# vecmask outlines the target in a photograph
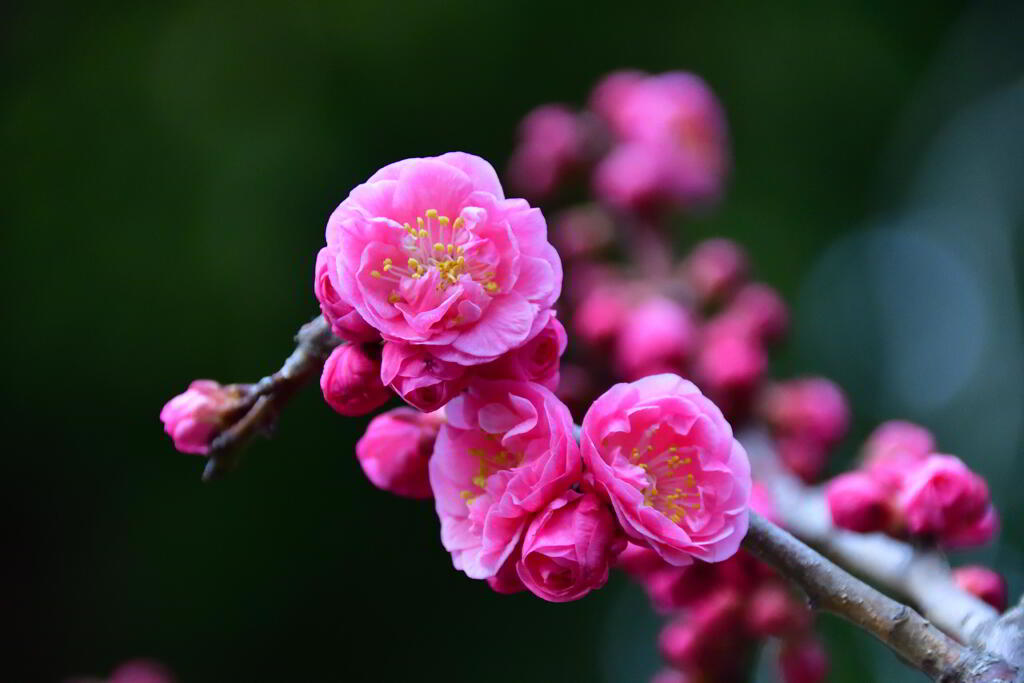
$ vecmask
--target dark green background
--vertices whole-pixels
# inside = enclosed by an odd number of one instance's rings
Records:
[[[521,115],[546,100],[579,103],[602,73],[614,68],[691,69],[705,76],[725,103],[733,135],[736,169],[724,207],[679,235],[726,234],[746,243],[762,276],[793,298],[826,245],[882,210],[898,206],[929,138],[964,103],[1020,76],[1019,17],[1008,3],[971,8],[946,0],[844,2],[472,2],[84,2],[45,0],[8,5],[0,19],[4,86],[0,122],[3,157],[4,409],[9,435],[4,457],[13,540],[2,561],[14,657],[4,657],[0,679],[53,682],[71,674],[104,674],[122,659],[143,655],[165,661],[185,681],[471,680],[476,681],[643,680],[654,661],[654,617],[644,615],[639,590],[618,579],[585,601],[556,607],[527,596],[501,597],[450,569],[431,504],[395,499],[370,487],[352,455],[365,421],[339,418],[310,390],[286,412],[275,440],[255,445],[237,475],[215,485],[200,484],[201,459],[174,453],[156,418],[162,403],[196,377],[253,381],[277,366],[290,349],[292,331],[315,312],[310,275],[326,217],[351,187],[388,161],[461,149],[504,165]],[[871,661],[893,658],[834,621],[827,622],[837,681],[894,680]],[[812,343],[786,348],[778,365],[785,371],[851,372],[840,362],[820,364]],[[969,29],[979,44],[1007,46],[987,62],[949,49]],[[860,435],[877,416],[871,391],[852,391]],[[1003,562],[1018,567],[1022,529],[1008,513]],[[955,89],[941,87],[941,73],[951,74]]]

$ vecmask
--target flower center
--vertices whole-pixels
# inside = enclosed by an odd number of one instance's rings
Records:
[[[461,215],[453,221],[447,216],[439,215],[436,209],[428,209],[422,217],[416,217],[416,225],[407,222],[398,227],[406,233],[402,239],[403,258],[384,258],[379,269],[371,270],[371,276],[377,279],[388,280],[400,285],[403,278],[421,279],[433,268],[438,274],[437,290],[443,291],[453,284],[457,283],[463,274],[468,274],[474,281],[481,282],[485,291],[492,296],[499,292],[499,286],[494,280],[495,272],[487,270],[486,264],[474,264],[466,259],[466,246],[473,237],[466,225],[466,221]],[[404,300],[399,290],[395,289],[389,296],[389,301],[396,304]]]
[[[689,511],[701,510],[702,494],[697,484],[696,473],[700,472],[697,466],[699,449],[695,447],[666,444],[663,437],[655,438],[659,430],[658,426],[647,429],[640,441],[631,449],[629,461],[643,470],[649,483],[643,491],[645,506],[653,507],[668,517],[674,523],[680,523]]]
[[[485,448],[468,448],[468,456],[477,459],[479,464],[477,473],[472,479],[473,488],[460,491],[460,497],[466,502],[467,506],[485,490],[488,477],[497,471],[511,469],[519,465],[523,459],[523,455],[505,450],[501,445],[503,435],[486,433],[483,435],[494,444]]]

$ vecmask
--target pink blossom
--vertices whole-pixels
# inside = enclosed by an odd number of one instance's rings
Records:
[[[785,462],[806,481],[810,481],[820,473],[828,451],[844,436],[849,424],[849,411],[844,394],[833,382],[823,378],[812,377],[793,380],[777,384],[766,392],[763,409],[766,419],[775,428],[780,446],[780,454]]]
[[[384,342],[382,350],[380,380],[394,389],[406,402],[422,411],[428,412],[437,410],[444,406],[464,389],[470,379],[465,366],[436,358],[431,352],[430,347],[392,342]]]
[[[492,590],[500,594],[512,594],[528,590],[519,577],[516,567],[521,558],[521,553],[522,541],[518,548],[509,555],[496,574],[486,579],[489,586]]]
[[[929,455],[936,451],[933,435],[926,429],[913,423],[902,421],[889,421],[877,427],[868,438],[863,448],[864,467],[869,474],[887,488],[894,489],[900,487],[905,476],[912,471]]]
[[[328,250],[334,254],[332,278],[340,298],[388,341],[426,346],[433,357],[446,362],[472,366],[492,360],[527,341],[536,318],[553,305],[561,290],[562,272],[559,257],[547,240],[544,216],[521,199],[506,199],[493,168],[481,158],[461,153],[449,153],[439,157],[406,159],[385,167],[352,191],[331,216],[326,230]]]
[[[380,338],[379,333],[362,319],[357,312],[340,298],[336,288],[337,269],[332,266],[337,251],[325,246],[318,254],[315,267],[314,292],[320,304],[321,311],[336,336],[354,343],[371,342]]]
[[[706,301],[723,299],[741,285],[746,278],[748,270],[747,253],[736,243],[723,237],[703,241],[695,247],[683,262],[682,267],[683,277],[700,299]]]
[[[545,105],[532,110],[523,120],[519,129],[519,144],[512,156],[509,166],[509,175],[515,186],[520,188],[527,197],[540,198],[550,194],[569,171],[580,161],[582,150],[582,138],[577,115],[566,107],[559,105]]]
[[[1008,592],[1006,580],[997,572],[979,565],[969,565],[953,569],[953,579],[960,588],[986,602],[1000,613],[1006,610],[1008,605]]]
[[[826,498],[833,522],[838,527],[860,532],[869,532],[885,530],[889,523],[889,503],[886,489],[877,480],[862,472],[856,471],[842,474],[831,480],[826,487]]]
[[[911,534],[934,537],[941,545],[954,548],[980,545],[991,539],[998,530],[998,517],[990,501],[988,488],[984,479],[969,469],[964,463],[954,456],[937,454],[925,459],[914,472],[905,478],[899,500],[899,509]]]
[[[593,182],[595,194],[603,201],[614,207],[647,214],[654,214],[672,207],[687,208],[705,203],[715,197],[720,189],[716,179],[711,178],[689,151],[649,142],[627,142],[618,145],[600,161],[595,171]]]
[[[629,301],[621,285],[609,285],[594,287],[583,297],[575,311],[573,318],[574,329],[584,342],[592,346],[604,345],[616,337],[621,327],[628,308]]]
[[[591,591],[602,587],[607,581],[610,563],[625,545],[614,517],[610,510],[592,493],[583,494],[573,491],[567,491],[551,502],[531,523],[526,533],[522,550],[522,558],[515,567],[522,582],[532,593],[550,602],[565,602],[579,599]]]
[[[147,659],[135,659],[124,662],[117,667],[110,676],[109,683],[173,683],[174,678],[167,668],[155,661]]]
[[[473,578],[482,579],[494,576],[518,544],[531,517],[577,482],[581,473],[581,462],[568,409],[545,387],[527,382],[477,380],[446,407],[447,423],[442,426],[428,469],[441,525],[442,544],[452,554],[454,566]]]
[[[356,444],[356,455],[368,479],[380,489],[411,498],[430,498],[431,494],[427,466],[440,427],[444,420],[443,412],[425,413],[402,407],[385,412],[371,420],[364,434]]]
[[[380,374],[381,363],[376,350],[371,347],[357,344],[344,344],[333,349],[325,364],[321,377],[320,384],[325,401],[339,414],[347,416],[359,416],[371,412],[388,401],[392,395],[391,391],[381,383]]]
[[[241,395],[238,390],[231,387],[224,387],[212,380],[196,380],[191,383],[187,391],[171,399],[162,409],[160,414],[166,433],[172,437],[176,449],[182,453],[201,454],[208,453],[211,442],[227,424],[228,417],[232,410],[238,406]]]
[[[710,325],[705,327],[702,343],[694,365],[694,375],[702,388],[728,413],[732,415],[747,409],[767,367],[768,360],[760,341],[748,334],[732,334],[732,330],[719,326]]]
[[[805,636],[797,639],[785,641],[780,652],[779,661],[783,683],[820,683],[825,680],[828,672],[828,660],[826,651],[819,640],[811,636]]]
[[[594,403],[583,420],[581,446],[589,480],[596,491],[610,501],[623,529],[635,542],[651,547],[672,565],[686,565],[694,558],[712,562],[723,561],[734,554],[747,530],[751,478],[748,458],[719,409],[690,382],[675,375],[663,374],[612,387]]]
[[[567,346],[568,338],[564,328],[551,311],[549,318],[538,318],[538,323],[543,323],[543,327],[524,344],[490,363],[474,368],[476,376],[491,379],[509,379],[536,382],[553,391],[558,388],[560,359]]]
[[[681,305],[665,297],[657,296],[650,298],[626,313],[619,330],[616,348],[616,363],[620,376],[630,380],[664,372],[678,372],[682,370],[686,360],[694,350],[696,339],[696,329],[690,313]]]

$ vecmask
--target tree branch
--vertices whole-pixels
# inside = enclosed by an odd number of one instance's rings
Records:
[[[1019,682],[1023,678],[1018,670],[992,655],[961,645],[934,626],[913,609],[890,598],[856,578],[791,535],[752,511],[750,528],[743,544],[746,549],[775,568],[804,592],[814,608],[831,612],[848,620],[876,637],[902,658],[937,681],[965,683]]]
[[[334,336],[323,316],[318,316],[301,327],[295,337],[296,348],[285,361],[280,370],[249,387],[246,402],[238,419],[215,438],[211,445],[206,466],[203,473],[203,481],[211,481],[221,477],[237,467],[243,446],[258,434],[268,434],[273,427],[281,410],[302,386],[318,375],[331,351],[342,342]]]

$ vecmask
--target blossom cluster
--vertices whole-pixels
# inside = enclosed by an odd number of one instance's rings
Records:
[[[324,319],[341,343],[327,357],[319,383],[326,403],[342,416],[370,415],[398,397],[407,404],[374,415],[354,451],[373,485],[406,498],[433,499],[442,541],[456,569],[502,593],[526,591],[551,602],[573,601],[604,585],[615,567],[642,583],[657,610],[670,616],[658,643],[667,666],[656,681],[742,680],[762,639],[778,638],[778,667],[786,683],[824,681],[828,663],[809,611],[774,571],[740,550],[751,509],[776,520],[769,490],[753,482],[747,453],[735,434],[753,425],[769,435],[782,464],[806,483],[818,482],[850,425],[850,409],[841,388],[823,377],[772,378],[768,353],[784,339],[790,314],[777,290],[755,279],[743,247],[722,237],[702,241],[674,260],[667,229],[674,215],[708,207],[722,195],[730,165],[727,126],[719,100],[698,76],[681,72],[653,75],[613,72],[595,87],[584,109],[545,104],[525,117],[507,174],[530,200],[555,201],[581,182],[594,196],[585,203],[560,207],[550,237],[545,215],[525,199],[507,198],[493,166],[478,156],[457,152],[390,163],[353,189],[330,216],[314,268],[313,289]],[[881,532],[953,548],[989,541],[999,524],[984,481],[956,457],[936,453],[932,435],[917,425],[892,421],[868,438],[859,468],[827,482],[827,500],[835,525],[858,532]],[[254,398],[249,388],[200,380],[166,405],[160,417],[179,450],[203,455]],[[1007,588],[998,574],[976,565],[956,570],[957,585],[1002,609]]]
[[[923,427],[903,421],[890,421],[878,427],[864,444],[861,464],[858,469],[839,475],[827,484],[826,495],[833,521],[839,527],[861,532],[881,531],[896,536],[912,536],[932,540],[945,547],[956,548],[980,545],[990,540],[998,529],[999,521],[985,481],[954,456],[936,453],[933,435]]]

